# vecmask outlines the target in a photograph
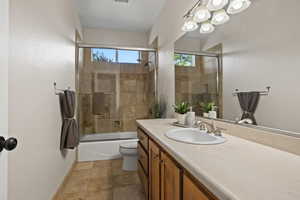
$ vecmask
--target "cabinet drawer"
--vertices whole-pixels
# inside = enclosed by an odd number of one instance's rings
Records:
[[[139,141],[146,150],[147,152],[148,150],[148,137],[139,127],[137,130],[137,133]]]
[[[145,192],[146,198],[146,200],[148,200],[148,189],[149,191],[148,186],[148,179],[145,173],[144,174],[144,170],[143,170],[141,165],[139,161],[138,164],[138,173],[143,187]]]
[[[142,147],[141,144],[138,144],[138,158],[140,162],[146,173],[147,175],[148,173],[148,155]]]

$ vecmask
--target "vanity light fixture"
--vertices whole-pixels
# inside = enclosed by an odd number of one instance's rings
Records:
[[[231,1],[227,9],[227,13],[232,14],[236,14],[241,12],[245,10],[251,5],[251,1],[249,0],[231,0]]]
[[[198,26],[197,22],[194,21],[192,17],[188,17],[184,23],[183,28],[182,26],[182,31],[187,32],[193,31],[197,29],[198,27]]]
[[[212,33],[215,29],[214,25],[213,25],[208,21],[203,23],[202,23],[200,28],[200,32],[201,34],[205,34]]]
[[[194,21],[195,21],[199,23],[206,21],[211,18],[211,14],[207,7],[203,5],[198,7],[195,10],[194,15],[194,19],[193,17]]]
[[[220,9],[222,10],[219,10],[213,13],[213,16],[211,20],[211,23],[215,25],[220,25],[225,23],[229,21],[230,17],[229,16],[224,9]]]
[[[228,0],[209,0],[207,4],[207,8],[211,11],[215,11],[219,10],[223,8],[228,4]]]
[[[195,31],[200,25],[200,33],[210,33],[215,30],[215,26],[223,24],[229,21],[230,17],[229,14],[236,14],[245,10],[251,5],[251,0],[198,0],[197,2],[184,16],[185,21],[182,27],[182,31],[186,32]]]

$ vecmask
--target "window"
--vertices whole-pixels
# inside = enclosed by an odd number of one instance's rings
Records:
[[[92,60],[94,62],[116,62],[117,56],[116,58],[117,53],[115,49],[96,48],[92,48],[91,50]]]
[[[140,59],[140,53],[139,51],[127,50],[118,50],[118,62],[121,63],[131,63],[135,64],[134,63],[138,64]]]
[[[190,67],[195,67],[195,57],[196,57],[195,55],[185,54],[175,53],[174,56],[175,65],[179,66]]]
[[[97,48],[92,48],[91,51],[91,58],[93,62],[102,62],[121,63],[125,63],[136,64],[140,63],[140,51],[130,50],[119,50],[115,49]]]

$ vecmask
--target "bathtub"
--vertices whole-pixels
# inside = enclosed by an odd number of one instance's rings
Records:
[[[137,136],[137,132],[117,132],[113,133],[100,133],[88,135],[81,137],[81,141],[78,148],[78,161],[86,161],[107,160],[121,158],[121,156],[119,152],[119,146],[121,143],[132,142],[138,141]]]

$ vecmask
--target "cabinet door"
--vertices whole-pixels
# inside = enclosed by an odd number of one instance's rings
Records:
[[[150,140],[149,145],[149,188],[149,200],[160,200],[160,152],[159,148],[155,143]]]
[[[209,199],[197,186],[190,178],[185,175],[184,174],[183,181],[183,200],[209,200]]]
[[[180,186],[181,188],[180,181],[180,170],[176,165],[173,160],[170,159],[169,156],[162,152],[161,153],[161,200],[180,200]]]
[[[148,184],[148,179],[139,161],[138,163],[138,174],[140,178],[140,180],[142,184],[145,194],[145,198],[146,196],[145,200],[148,200],[148,196],[149,192],[147,191],[149,191]]]

